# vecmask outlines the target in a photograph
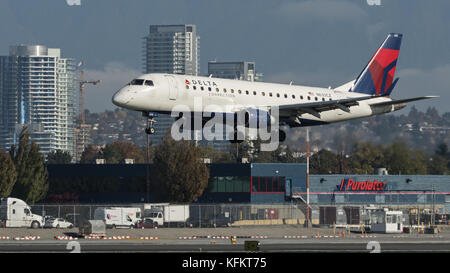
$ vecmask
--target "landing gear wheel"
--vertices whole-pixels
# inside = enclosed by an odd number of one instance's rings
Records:
[[[145,131],[147,134],[155,134],[155,128],[153,127],[148,127],[150,128],[146,128]]]

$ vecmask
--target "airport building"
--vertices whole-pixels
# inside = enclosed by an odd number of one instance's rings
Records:
[[[58,149],[73,154],[74,132],[74,121],[76,104],[75,79],[74,74],[75,68],[73,58],[62,58],[60,49],[47,47],[42,45],[20,45],[10,47],[9,56],[0,56],[0,149],[7,150],[18,142],[19,134],[24,126],[28,126],[30,133],[30,139],[39,144],[42,153],[47,154]]]
[[[164,73],[173,74],[192,75],[196,76],[199,74],[200,64],[199,60],[200,54],[199,48],[200,38],[197,34],[196,25],[190,24],[182,25],[150,25],[149,29],[149,33],[144,39],[143,51],[144,67],[144,73]],[[161,114],[156,118],[157,122],[155,125],[156,133],[151,136],[151,144],[157,146],[175,120],[169,115]]]
[[[373,205],[378,206],[433,206],[450,214],[450,175],[319,175],[309,175],[310,192],[309,197],[311,206],[363,206]],[[239,204],[305,204],[307,198],[306,193],[306,164],[300,163],[250,163],[246,164],[208,164],[210,171],[210,177],[208,189],[194,202],[208,204],[220,203]],[[115,179],[119,181],[113,192],[104,191],[97,193],[79,193],[79,202],[95,203],[100,202],[107,203],[144,202],[146,193],[145,188],[146,165],[142,164],[99,165],[91,164],[70,164],[66,165],[48,165],[49,178],[55,178],[62,183],[68,183],[71,177],[79,177],[83,173],[83,181],[91,183],[102,180],[112,183]],[[50,185],[50,191],[58,185]],[[136,191],[141,183],[140,193]]]

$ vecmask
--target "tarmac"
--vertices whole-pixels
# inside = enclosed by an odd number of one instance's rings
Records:
[[[278,226],[257,226],[210,228],[168,228],[146,229],[125,229],[119,228],[106,230],[106,237],[113,239],[139,239],[147,237],[147,240],[151,238],[159,240],[189,240],[210,239],[227,240],[234,236],[240,239],[333,239],[342,238],[340,239],[370,238],[382,238],[386,239],[395,238],[413,239],[417,238],[430,239],[446,239],[450,240],[450,226],[439,226],[440,233],[434,234],[419,234],[416,230],[411,233],[389,234],[381,234],[354,232],[341,228],[334,229],[329,227],[312,227],[308,228],[298,225],[286,225]],[[78,237],[78,228],[66,229],[54,229],[8,228],[2,228],[0,231],[0,244],[4,241],[16,238],[35,237],[34,240],[56,240],[56,237],[70,237],[74,238]]]

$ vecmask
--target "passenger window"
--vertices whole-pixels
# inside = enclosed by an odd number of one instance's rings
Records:
[[[189,89],[189,87],[190,86],[186,85],[186,89]]]
[[[202,87],[199,88],[203,91],[204,89],[203,85]]]
[[[211,91],[211,87],[208,87],[208,91]]]
[[[265,96],[265,92],[260,93],[263,95],[261,96]]]
[[[226,88],[224,88],[223,91],[225,94],[227,92]]]
[[[234,89],[231,89],[231,93],[234,93]]]
[[[238,90],[238,92],[240,95],[242,91],[240,90]]]
[[[308,96],[307,99],[310,100],[311,100],[310,96]]]
[[[295,95],[292,95],[292,98],[295,99]]]
[[[257,92],[255,91],[252,92],[254,93],[252,94],[257,95]]]
[[[278,92],[276,96],[279,97],[280,97],[280,94]]]
[[[322,98],[322,101],[325,101],[325,98]]]
[[[216,92],[219,92],[219,88],[216,88]]]
[[[150,80],[146,80],[145,83],[145,85],[150,86],[154,86],[153,83],[154,82]]]
[[[274,95],[270,92],[269,95],[271,97]]]
[[[193,86],[193,89],[196,90],[196,86]]]
[[[287,98],[288,97],[287,94],[284,94],[284,97]]]
[[[247,90],[246,89],[246,94],[249,95],[249,91]]]
[[[303,100],[303,96],[300,96],[300,99]]]
[[[318,99],[319,98],[315,97],[315,101],[318,101]]]

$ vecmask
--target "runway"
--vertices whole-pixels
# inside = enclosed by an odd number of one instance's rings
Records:
[[[69,253],[73,252],[84,253],[206,253],[249,253],[244,248],[244,240],[238,240],[236,244],[233,244],[229,241],[215,241],[207,240],[187,241],[167,240],[153,241],[127,240],[114,241],[92,240],[85,240],[81,239],[76,241],[53,241],[47,240],[23,242],[25,241],[12,241],[0,243],[0,253]],[[350,252],[359,253],[368,253],[372,252],[385,253],[410,253],[419,252],[450,253],[450,241],[446,240],[431,240],[427,239],[417,240],[392,239],[388,240],[353,239],[351,240],[329,239],[317,240],[309,239],[303,240],[264,239],[258,240],[260,244],[258,253],[346,253]]]

